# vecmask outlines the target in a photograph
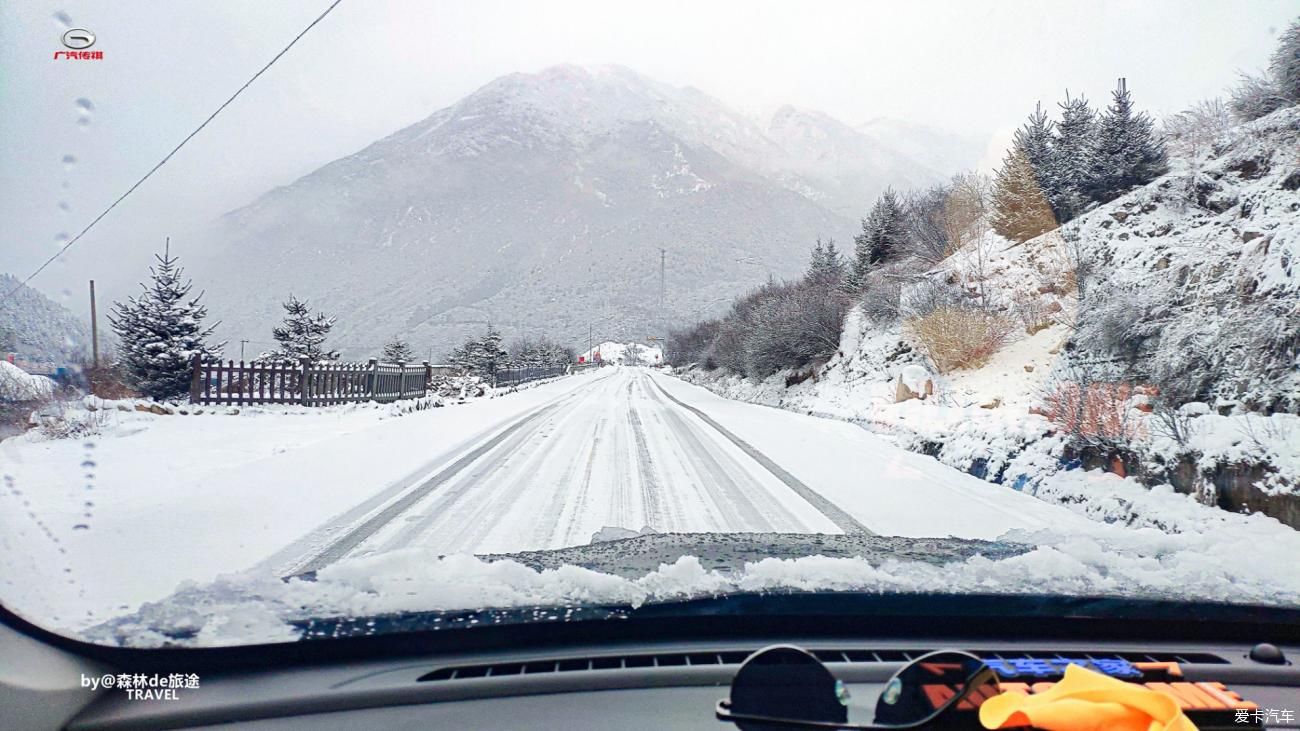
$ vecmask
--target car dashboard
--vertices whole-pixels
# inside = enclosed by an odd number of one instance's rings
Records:
[[[130,701],[123,692],[107,692],[68,723],[73,731],[105,731],[109,729],[238,729],[242,730],[491,728],[496,729],[724,729],[714,715],[715,702],[726,697],[731,678],[748,654],[769,644],[793,644],[812,651],[849,688],[851,719],[866,721],[884,682],[908,661],[934,649],[953,648],[971,651],[1002,669],[1002,681],[1033,682],[1043,660],[1085,659],[1103,667],[1117,663],[1157,670],[1175,693],[1190,686],[1236,694],[1254,705],[1245,724],[1225,705],[1218,717],[1226,728],[1300,728],[1300,668],[1291,661],[1300,656],[1300,646],[1281,645],[1282,658],[1252,659],[1253,643],[1115,642],[1053,640],[1030,643],[968,638],[879,640],[867,637],[773,636],[730,641],[637,642],[529,650],[496,649],[393,660],[360,660],[322,665],[202,675],[197,689],[180,690],[174,700]],[[1202,703],[1214,693],[1191,693]]]

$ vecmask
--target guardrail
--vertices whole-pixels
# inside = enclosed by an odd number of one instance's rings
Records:
[[[528,382],[567,374],[571,366],[565,365],[523,367],[498,369],[493,375],[493,385],[497,387],[512,386]]]
[[[191,403],[231,405],[289,403],[307,406],[322,406],[365,401],[392,402],[426,395],[432,372],[430,364],[381,363],[374,358],[365,363],[313,362],[303,359],[296,363],[285,361],[212,361],[197,357],[193,360],[190,394]]]

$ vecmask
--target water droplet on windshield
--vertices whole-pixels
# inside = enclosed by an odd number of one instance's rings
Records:
[[[76,109],[78,114],[77,125],[85,130],[90,124],[94,109],[93,103],[88,98],[78,98],[75,103]]]
[[[81,463],[81,467],[88,469],[94,468],[97,464],[91,459],[86,459]]]
[[[58,11],[53,14],[53,18],[62,28],[67,29],[72,28],[72,18],[64,11]]]
[[[79,523],[73,526],[73,530],[85,530],[90,529],[88,525],[83,523]]]
[[[54,244],[56,248],[62,248],[70,239],[69,233],[61,232],[54,236]]]
[[[77,161],[76,157],[70,154],[65,154],[62,158],[62,162],[66,169],[70,169],[75,166]]]
[[[70,211],[70,204],[66,201],[60,201],[58,204],[59,209],[66,212]]]

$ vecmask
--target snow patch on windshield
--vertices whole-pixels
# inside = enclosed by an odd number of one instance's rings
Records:
[[[892,559],[874,562],[861,558],[804,557],[792,559],[763,558],[731,573],[706,569],[699,558],[685,555],[634,580],[570,565],[539,571],[512,560],[487,561],[471,555],[431,556],[426,550],[408,549],[342,561],[319,572],[314,581],[248,573],[224,576],[209,585],[189,584],[164,601],[144,605],[137,613],[82,632],[91,641],[134,646],[212,646],[294,640],[303,632],[291,624],[315,618],[361,617],[418,612],[534,607],[638,606],[744,592],[772,593],[826,591],[886,593],[939,592],[966,594],[1040,594],[1185,600],[1190,595],[1207,600],[1281,606],[1300,604],[1300,580],[1291,561],[1300,551],[1300,537],[1290,530],[1270,530],[1262,517],[1252,531],[1237,521],[1226,521],[1217,531],[1169,533],[1152,527],[1130,528],[1100,524],[1089,534],[1066,535],[1047,529],[1010,531],[1001,538],[1032,547],[1023,554],[995,560],[982,555],[944,564]]]

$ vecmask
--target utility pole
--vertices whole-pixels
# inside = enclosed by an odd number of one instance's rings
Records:
[[[93,367],[98,368],[99,364],[99,345],[97,327],[97,312],[94,280],[89,280],[89,286],[92,339],[92,361]]]
[[[661,247],[661,282],[659,303],[660,315],[662,321],[665,299],[665,271],[666,249]]]
[[[240,359],[242,363],[245,358],[245,344],[251,341],[242,339],[238,342],[240,342]]]

